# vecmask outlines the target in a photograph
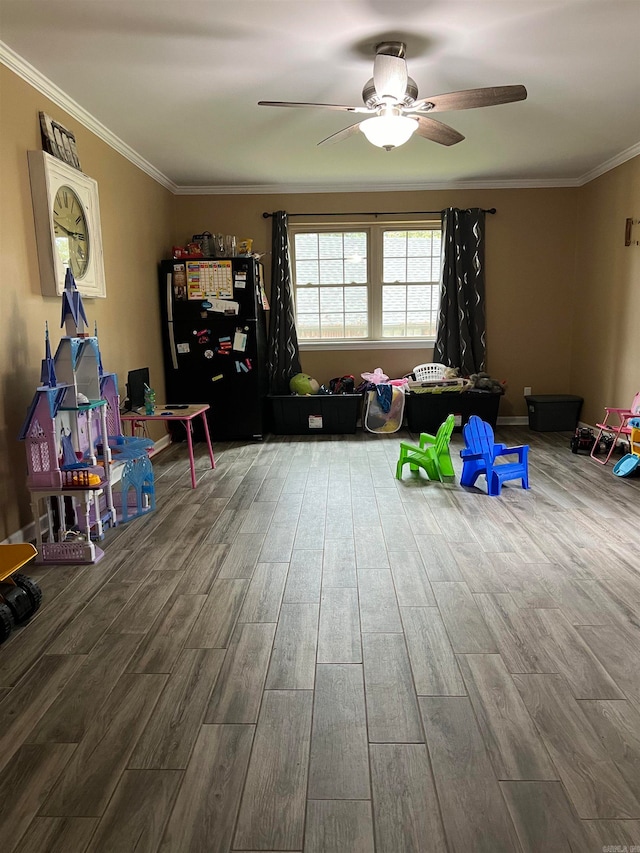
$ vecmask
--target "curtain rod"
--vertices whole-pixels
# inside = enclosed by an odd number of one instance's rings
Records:
[[[288,217],[327,216],[389,216],[396,215],[400,216],[405,215],[441,215],[444,210],[433,210],[429,211],[405,211],[383,212],[341,212],[319,213],[289,213]],[[482,213],[495,214],[497,211],[495,207],[490,209],[482,209]],[[263,212],[263,218],[271,218],[275,213]]]

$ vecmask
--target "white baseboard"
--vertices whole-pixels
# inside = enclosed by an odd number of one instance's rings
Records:
[[[0,544],[21,544],[27,542],[33,542],[36,538],[36,529],[33,521],[29,523],[29,524],[12,534],[4,540]]]
[[[508,416],[504,417],[498,417],[497,421],[497,425],[529,425],[528,416]]]
[[[154,448],[151,457],[155,456],[158,453],[170,446],[171,442],[171,435],[165,435],[160,439],[154,442]]]
[[[505,417],[498,417],[497,422],[498,425],[528,425],[528,416],[509,416]],[[592,425],[580,421],[577,427],[586,428],[590,428],[597,432],[596,428]]]

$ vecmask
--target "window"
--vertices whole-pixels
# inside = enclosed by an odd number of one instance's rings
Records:
[[[295,234],[295,251],[294,278],[296,286],[296,313],[298,337],[302,339],[368,338],[367,232],[363,231],[319,232],[299,233]]]
[[[439,223],[394,223],[334,228],[290,226],[298,338],[300,342],[417,341],[423,344],[435,338],[440,292],[439,284],[441,233]]]

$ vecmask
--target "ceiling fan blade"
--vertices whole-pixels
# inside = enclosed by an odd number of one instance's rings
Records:
[[[304,102],[291,102],[269,101],[259,101],[257,105],[267,106],[301,108],[321,108],[339,111],[344,111],[360,113],[372,113],[376,111],[363,107],[357,107],[344,105]]]
[[[443,123],[433,119],[422,116],[416,116],[418,126],[416,133],[422,137],[446,146],[450,146],[462,141],[465,137],[456,130]]]
[[[527,98],[527,89],[522,85],[478,88],[428,97],[414,103],[407,112],[424,110],[429,112],[470,109],[514,102],[523,100]]]
[[[318,145],[329,144],[333,144],[347,139],[359,130],[361,122],[359,122],[333,134],[317,143]]]
[[[373,77],[376,94],[381,98],[392,98],[394,102],[400,102],[404,97],[406,92],[408,76],[405,59],[401,57],[379,53],[375,56]]]

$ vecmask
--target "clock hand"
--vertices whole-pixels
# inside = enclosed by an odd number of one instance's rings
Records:
[[[63,226],[59,223],[56,223],[57,227],[63,231],[70,236],[78,238],[84,238],[84,234],[80,232],[75,232],[70,230]]]

